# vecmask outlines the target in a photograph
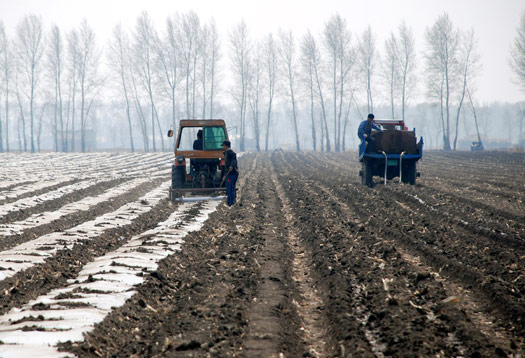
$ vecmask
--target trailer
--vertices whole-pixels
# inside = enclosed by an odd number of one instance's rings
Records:
[[[373,187],[373,177],[378,176],[384,179],[384,183],[398,176],[400,182],[414,185],[420,174],[417,170],[417,162],[422,158],[423,150],[423,137],[416,144],[416,137],[415,128],[411,131],[407,129],[403,120],[391,119],[378,119],[373,122],[382,127],[382,131],[372,131],[370,138],[361,142],[359,146],[359,157],[362,167],[359,173],[361,177],[362,184]]]

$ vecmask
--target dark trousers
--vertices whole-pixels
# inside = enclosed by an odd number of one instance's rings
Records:
[[[367,137],[366,138],[367,143],[366,148],[366,152],[369,153],[374,153],[377,151],[376,148],[376,143],[375,139],[369,136]]]
[[[229,206],[233,205],[235,203],[236,199],[236,190],[235,185],[238,177],[238,173],[236,171],[235,173],[231,173],[227,175],[226,180],[227,204]]]

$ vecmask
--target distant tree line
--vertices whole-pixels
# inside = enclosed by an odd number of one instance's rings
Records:
[[[465,107],[472,114],[479,137],[482,118],[476,96],[476,79],[482,69],[474,31],[457,29],[445,12],[425,32],[425,50],[421,51],[423,67],[418,68],[418,57],[412,29],[403,22],[379,45],[370,25],[361,34],[353,34],[344,18],[337,13],[328,19],[320,33],[314,34],[308,30],[302,37],[282,29],[255,39],[244,19],[234,26],[223,39],[213,18],[204,23],[195,12],[170,15],[162,26],[156,26],[146,11],[138,16],[134,28],[126,29],[116,23],[109,43],[103,47],[97,40],[95,32],[85,19],[75,28],[65,33],[56,24],[45,30],[41,16],[28,15],[20,20],[13,34],[7,34],[0,20],[0,151],[40,151],[42,135],[52,137],[54,151],[87,151],[86,134],[94,126],[101,103],[110,104],[120,112],[112,121],[120,121],[127,134],[125,146],[135,151],[137,147],[147,151],[172,150],[164,135],[168,128],[176,128],[181,118],[213,118],[226,113],[235,118],[225,118],[234,125],[240,151],[246,150],[249,138],[256,150],[270,150],[270,137],[288,121],[295,148],[300,151],[306,134],[313,150],[330,151],[346,150],[348,133],[353,128],[352,117],[363,118],[375,108],[387,108],[388,117],[406,119],[409,106],[419,88],[424,87],[426,99],[436,111],[435,119],[442,147],[447,150],[456,150],[461,121],[465,121]],[[518,82],[525,90],[525,11],[508,59]],[[519,138],[522,138],[525,109],[521,104],[518,116]],[[10,143],[18,143],[18,148],[10,148]],[[418,76],[418,71],[424,71],[424,76]]]

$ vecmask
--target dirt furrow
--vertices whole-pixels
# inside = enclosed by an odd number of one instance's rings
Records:
[[[0,355],[22,353],[31,356],[44,350],[49,351],[49,356],[59,353],[50,347],[60,342],[82,340],[84,333],[91,330],[94,324],[102,320],[111,310],[121,305],[134,294],[133,288],[143,281],[145,273],[152,272],[157,268],[156,262],[177,250],[187,232],[198,229],[209,213],[213,211],[217,203],[212,201],[197,208],[195,203],[181,205],[163,222],[159,222],[155,228],[134,236],[124,245],[115,250],[97,258],[84,267],[77,277],[69,280],[69,285],[56,289],[45,295],[41,296],[19,309],[14,309],[0,318],[0,339],[3,343],[0,347]],[[63,332],[56,336],[57,331]],[[38,340],[33,339],[38,335]]]
[[[298,301],[292,301],[295,305],[298,317],[301,323],[301,331],[305,346],[311,356],[318,357],[325,357],[330,356],[329,351],[333,352],[335,344],[327,337],[327,328],[328,323],[323,311],[325,306],[323,300],[319,294],[318,289],[312,276],[311,267],[312,256],[310,251],[303,243],[295,229],[291,224],[294,220],[292,212],[292,205],[286,196],[283,189],[272,167],[271,179],[276,193],[280,200],[282,207],[282,216],[288,224],[286,228],[287,234],[288,246],[293,255],[292,262],[293,282],[298,293]],[[328,345],[331,344],[330,351]]]
[[[199,231],[190,233],[185,239],[181,251],[159,262],[158,269],[146,277],[146,282],[137,288],[137,293],[122,307],[115,310],[89,334],[83,343],[66,344],[64,348],[84,357],[96,357],[101,352],[110,356],[138,356],[161,357],[171,356],[188,357],[223,356],[243,356],[242,343],[248,324],[246,312],[255,294],[257,276],[255,252],[261,243],[254,233],[257,227],[255,222],[253,228],[245,222],[250,219],[254,221],[252,202],[255,197],[255,188],[248,184],[256,178],[254,171],[258,164],[255,156],[243,156],[240,160],[241,173],[237,205],[231,208],[221,205]]]
[[[484,245],[477,246],[474,242],[470,251],[472,258],[468,256],[462,249],[447,249],[447,244],[474,241],[470,234],[465,234],[458,239],[458,234],[462,228],[446,228],[426,219],[432,217],[432,213],[422,215],[420,221],[416,221],[417,215],[404,215],[395,210],[396,203],[390,197],[382,187],[371,191],[359,186],[342,183],[338,186],[334,181],[330,181],[329,185],[336,196],[353,203],[355,209],[360,210],[363,217],[369,218],[370,222],[379,227],[384,226],[381,232],[386,235],[395,239],[409,249],[423,256],[429,264],[467,287],[471,287],[484,297],[487,305],[485,309],[498,312],[504,320],[511,321],[509,329],[523,330],[523,307],[520,303],[523,279],[520,275],[520,261],[511,251],[505,250],[498,252],[499,258],[490,255],[482,256],[477,255],[482,251]],[[509,271],[506,265],[512,265],[513,261],[517,269],[510,272],[514,280],[501,281]],[[420,227],[425,231],[420,232],[413,229]],[[329,167],[324,169],[325,173],[330,171]],[[322,182],[321,178],[312,178]],[[445,245],[442,249],[439,245]],[[505,258],[500,257],[505,254]]]
[[[291,302],[286,302],[286,295],[290,280],[283,266],[285,262],[292,261],[285,254],[289,248],[285,245],[286,226],[281,215],[280,204],[269,186],[264,184],[260,179],[255,186],[256,191],[251,199],[253,211],[250,209],[254,221],[258,216],[260,222],[254,233],[257,237],[257,246],[255,259],[257,263],[257,286],[255,295],[246,312],[246,318],[248,323],[245,336],[242,343],[243,355],[247,357],[270,357],[277,358],[283,354],[281,345],[285,345],[283,336],[289,336],[289,332],[297,332],[297,327],[286,330],[281,321],[285,315],[283,311],[291,309]],[[263,174],[267,181],[271,181],[268,174],[270,162],[263,160],[255,175],[261,177]],[[299,353],[288,348],[285,352],[293,356]],[[266,174],[262,172],[261,167],[265,167]]]
[[[159,224],[171,217],[179,205],[162,198],[149,211],[128,221],[123,217],[110,219],[126,224],[115,228],[105,222],[115,200],[101,202],[76,216],[65,216],[50,226],[40,225],[20,235],[26,242],[59,225],[86,227],[62,241],[39,243],[40,257],[32,257],[29,249],[19,261],[4,251],[5,266],[14,270],[24,260],[47,260],[0,282],[0,315],[11,311],[13,321],[0,323],[0,335],[13,342],[10,331],[23,328],[24,342],[45,336],[73,334],[77,328],[61,332],[60,312],[46,313],[49,304],[82,310],[109,308],[93,330],[60,345],[61,350],[85,357],[402,357],[406,356],[443,357],[519,357],[525,355],[525,252],[521,240],[523,228],[521,205],[525,157],[520,153],[487,152],[480,156],[470,153],[427,152],[418,169],[423,173],[416,186],[400,185],[394,181],[371,188],[359,184],[357,153],[276,152],[269,154],[247,153],[239,157],[240,170],[237,203],[231,208],[221,204],[199,230],[186,235],[179,251],[164,248]],[[90,175],[114,174],[119,181],[147,174],[153,183],[168,179],[171,154],[85,155],[14,156],[8,172],[17,173],[20,162],[34,167],[34,177],[45,178],[38,168],[56,168],[57,173],[73,174],[78,165],[87,165]],[[112,282],[114,291],[133,281],[140,285],[109,299],[109,290],[96,286]],[[177,224],[191,224],[204,207],[196,203]],[[138,200],[138,193],[131,191],[117,197],[124,203]],[[95,185],[81,195],[86,198],[104,190]],[[62,198],[53,202],[61,208],[65,203]],[[86,235],[86,240],[74,241],[76,235]],[[132,263],[120,262],[124,257],[136,260]],[[85,223],[98,217],[97,226]],[[120,306],[108,312],[112,301]],[[74,285],[85,285],[90,290],[82,290]],[[140,190],[149,191],[146,184]]]
[[[0,313],[4,313],[12,307],[16,307],[63,283],[63,280],[69,279],[86,261],[98,256],[115,247],[123,245],[133,232],[141,232],[156,224],[155,218],[164,218],[171,205],[163,200],[158,204],[152,207],[134,211],[129,217],[136,216],[131,221],[121,220],[119,225],[99,229],[92,232],[79,232],[75,235],[65,235],[62,240],[60,233],[54,234],[55,239],[46,239],[42,237],[25,243],[7,251],[2,251],[3,266],[8,266],[7,270],[0,271],[0,273],[4,278],[0,283],[0,292],[4,293],[0,298]],[[110,222],[102,222],[104,226]]]
[[[490,217],[486,217],[481,219],[494,219],[495,224],[500,217],[504,222],[508,219],[512,219],[518,224],[524,220],[525,198],[523,191],[515,190],[510,191],[494,190],[492,196],[487,189],[487,181],[483,182],[482,190],[475,195],[468,193],[472,186],[467,182],[463,181],[462,185],[454,185],[456,177],[447,177],[442,173],[447,171],[445,168],[435,174],[440,176],[434,180],[428,176],[426,168],[420,167],[418,170],[423,173],[416,191],[419,193],[426,193],[433,198],[442,198],[441,204],[461,202],[465,210],[462,211],[462,215],[467,214],[471,211],[480,209],[491,212]],[[354,175],[352,182],[359,183],[357,175],[361,167],[356,158],[335,154],[337,155],[326,158],[323,161]],[[316,154],[311,156],[316,162],[320,162],[320,157]],[[516,177],[523,176],[517,173]],[[398,178],[393,179],[397,182]],[[525,175],[525,169],[522,174]],[[481,172],[477,174],[485,174]]]
[[[314,189],[320,183],[324,183],[326,190],[325,195],[331,193],[336,198],[340,198],[351,206],[353,210],[362,206],[364,210],[357,210],[362,212],[359,215],[367,227],[380,227],[385,225],[387,226],[396,220],[394,215],[391,219],[393,221],[385,221],[385,217],[380,216],[378,217],[379,221],[375,219],[379,211],[375,209],[373,204],[368,210],[366,208],[369,203],[373,203],[375,200],[367,200],[366,195],[367,189],[363,188],[363,191],[360,196],[359,191],[350,194],[350,193],[345,194],[335,185],[334,181],[330,181],[326,179],[322,179],[318,176],[311,176],[306,183],[307,187],[312,184],[312,188],[309,193],[302,196],[311,198],[320,189]],[[407,239],[405,243],[403,240],[395,239],[398,235],[393,231],[389,230],[385,231],[380,229],[376,229],[370,234],[375,235],[384,235],[394,242],[402,243],[408,247],[412,252],[417,243]],[[297,173],[308,173],[308,170],[301,170],[301,168],[305,169],[313,163],[307,163],[302,166],[299,161],[296,161],[289,156],[286,159],[296,171],[296,175],[295,179],[298,183],[294,187],[299,187],[305,183],[297,178]],[[436,263],[435,259],[436,253],[429,248],[427,248],[427,260],[429,254],[433,257],[434,261],[430,261],[435,265]],[[508,295],[506,300],[515,309],[519,310],[518,306],[515,305]],[[509,310],[510,317],[513,317],[514,322],[519,323],[519,316],[512,315],[512,310]],[[412,233],[407,235],[405,234],[400,235],[401,237],[412,238]],[[487,311],[491,312],[498,304],[492,304],[491,308]],[[341,215],[335,214],[334,217],[348,217],[348,215]],[[479,338],[472,338],[472,335],[466,335],[471,337],[468,339],[476,339],[479,343]],[[444,269],[440,264],[435,270]],[[320,172],[314,169],[311,173],[317,173]],[[498,292],[498,289],[494,288],[493,292]],[[460,282],[469,282],[468,279]],[[365,198],[361,197],[363,193],[365,194]],[[406,221],[406,217],[400,220]],[[447,296],[441,296],[443,300]],[[496,323],[504,323],[504,321],[500,321]],[[490,346],[488,349],[486,352],[490,352]],[[441,290],[441,295],[443,295],[443,290]],[[454,324],[450,326],[454,329]],[[473,342],[469,342],[471,347]],[[330,177],[325,175],[323,178]],[[401,225],[397,225],[393,227],[398,227]],[[459,278],[456,274],[454,277]],[[442,259],[447,260],[443,256]],[[502,302],[497,300],[494,302]],[[364,202],[364,204],[359,202],[359,201]],[[345,191],[349,189],[346,187]],[[482,297],[487,295],[483,294]],[[487,310],[485,305],[484,309]],[[488,284],[483,286],[489,286]],[[492,290],[492,286],[491,288],[488,290]],[[439,303],[439,299],[438,302],[433,303]],[[464,271],[465,267],[463,267]]]
[[[72,213],[68,214],[49,223],[38,225],[32,228],[25,229],[21,234],[1,237],[0,246],[0,250],[6,250],[41,236],[56,232],[66,231],[83,223],[94,220],[98,217],[116,210],[127,203],[136,200],[150,191],[152,186],[160,184],[161,180],[157,179],[140,184],[121,194],[110,198],[90,207],[86,210],[77,210]],[[95,195],[105,188],[105,184],[89,192],[90,196]],[[37,216],[36,221],[38,221],[38,215],[40,211],[36,214],[32,214]],[[78,195],[84,195],[81,193],[75,193]],[[46,209],[51,208],[45,206]],[[116,182],[123,182],[121,180]]]

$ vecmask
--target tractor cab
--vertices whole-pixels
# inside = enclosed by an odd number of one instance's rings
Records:
[[[222,147],[223,141],[228,140],[228,135],[224,120],[181,120],[175,143],[175,159],[172,169],[172,184],[170,190],[170,197],[175,198],[180,198],[183,193],[207,192],[209,193],[219,191],[222,178],[224,175],[224,151]],[[167,136],[173,136],[173,131],[169,131]]]

